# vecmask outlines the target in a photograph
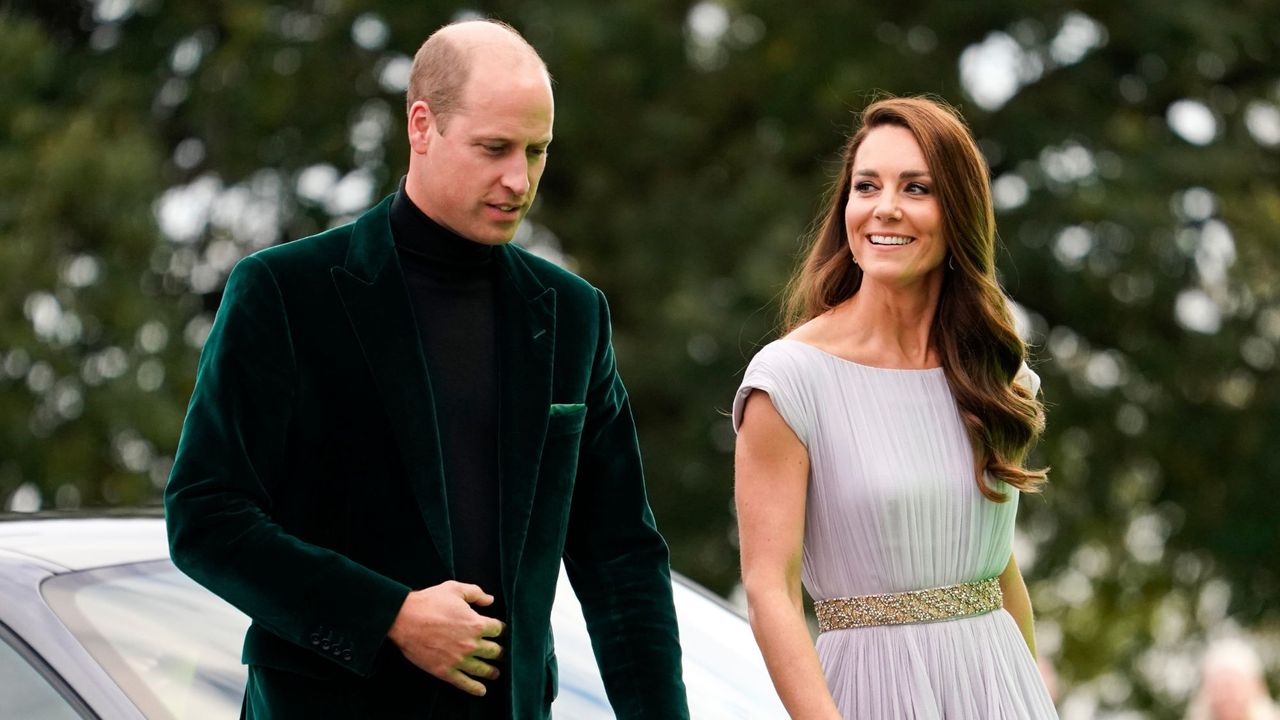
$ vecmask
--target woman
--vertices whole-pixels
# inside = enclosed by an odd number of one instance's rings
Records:
[[[994,218],[985,163],[965,125],[951,108],[927,98],[890,98],[869,105],[844,149],[842,172],[819,219],[811,250],[788,291],[786,336],[768,345],[752,360],[733,406],[737,441],[736,486],[743,573],[753,629],[780,697],[793,718],[1036,720],[1057,716],[1035,666],[1031,602],[1011,549],[1018,492],[1034,492],[1046,481],[1045,471],[1023,468],[1025,454],[1044,426],[1036,376],[1028,368],[994,269]],[[814,599],[820,633],[815,647],[810,641],[801,600],[801,581]]]

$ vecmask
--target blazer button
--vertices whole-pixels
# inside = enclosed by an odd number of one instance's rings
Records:
[[[330,641],[326,639],[320,643],[320,648],[324,651],[328,651],[331,645]]]
[[[310,637],[312,646],[320,645],[321,639],[320,634],[318,632],[312,633]]]
[[[353,656],[352,650],[349,648],[343,652],[342,659],[346,661],[351,661]]]

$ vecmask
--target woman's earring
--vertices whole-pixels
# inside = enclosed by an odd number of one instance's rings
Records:
[[[954,260],[954,254],[949,254],[948,259],[948,265],[951,270],[955,271]]]

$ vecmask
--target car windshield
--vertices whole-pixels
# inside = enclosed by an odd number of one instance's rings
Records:
[[[106,567],[55,576],[45,581],[41,588],[49,606],[147,718],[238,718],[247,674],[239,659],[248,618],[183,575],[167,560]],[[677,582],[674,588],[684,652],[684,670],[693,718],[749,717],[760,718],[785,717],[745,620],[690,586]],[[566,577],[561,577],[553,614],[556,647],[560,668],[560,693],[553,706],[554,717],[563,720],[594,720],[612,717],[579,606]]]
[[[249,619],[193,582],[165,560],[95,569],[51,577],[41,586],[45,599],[79,641],[148,718],[238,718],[247,672],[239,662],[240,648]]]

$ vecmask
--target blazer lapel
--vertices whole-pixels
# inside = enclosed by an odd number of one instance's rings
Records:
[[[390,197],[357,219],[344,265],[330,271],[373,377],[390,422],[417,504],[441,559],[450,576],[454,574],[451,532],[438,425],[431,385],[409,294],[396,254],[388,218]]]
[[[509,599],[523,553],[535,491],[550,405],[555,341],[556,295],[554,289],[546,288],[533,276],[515,249],[503,246],[494,254],[498,264],[497,292],[500,413],[500,516],[503,589]]]

